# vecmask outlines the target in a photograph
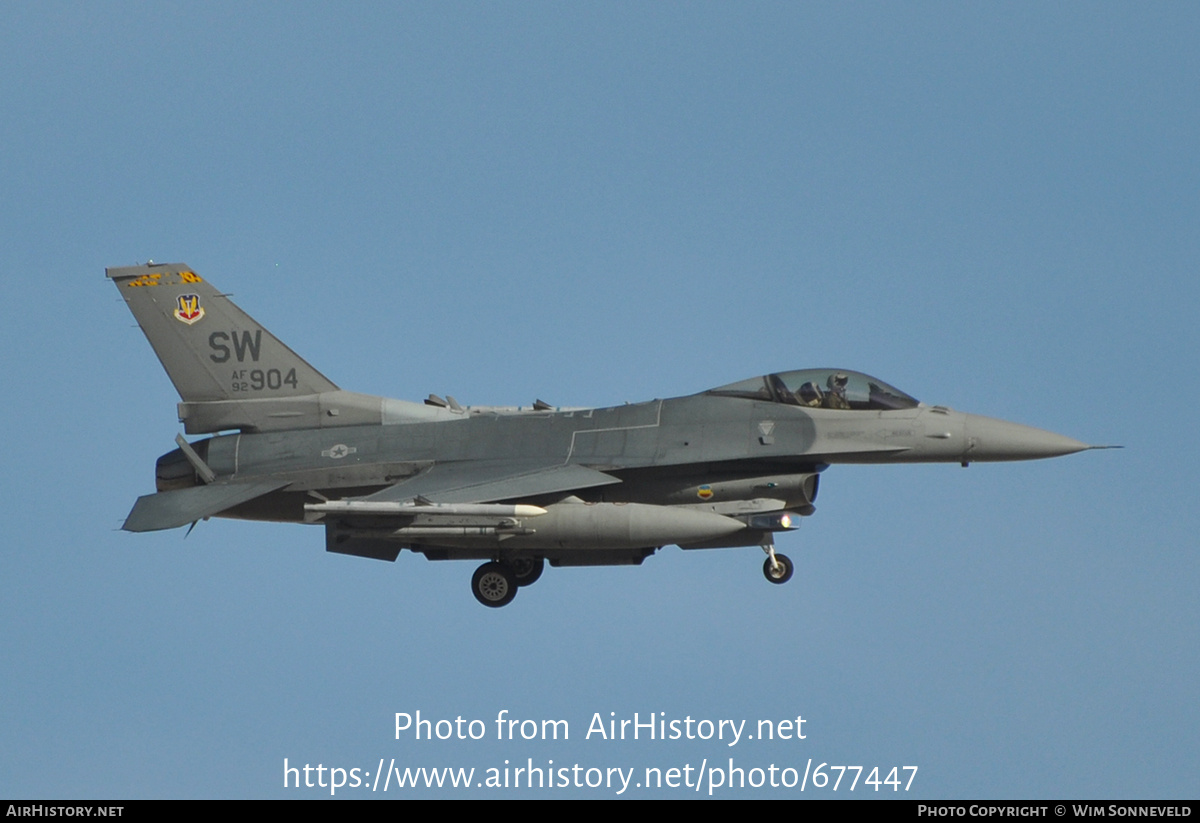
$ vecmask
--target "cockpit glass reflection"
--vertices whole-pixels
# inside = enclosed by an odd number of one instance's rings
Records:
[[[878,379],[853,371],[825,369],[810,369],[771,374],[713,389],[708,394],[723,396],[743,397],[798,406],[839,410],[893,410],[914,408],[920,404],[916,399]]]

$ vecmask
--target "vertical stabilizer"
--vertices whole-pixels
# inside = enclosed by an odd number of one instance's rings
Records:
[[[107,276],[114,281],[184,402],[269,400],[313,395],[335,391],[338,387],[185,265],[176,263],[105,269]]]

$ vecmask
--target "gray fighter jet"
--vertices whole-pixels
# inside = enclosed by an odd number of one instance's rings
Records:
[[[552,566],[637,565],[665,544],[686,549],[759,546],[767,553],[762,572],[772,584],[790,580],[794,564],[774,549],[773,534],[796,528],[800,517],[813,514],[820,473],[831,464],[1009,461],[1053,457],[1089,449],[1087,444],[1058,434],[923,403],[878,379],[846,369],[805,369],[755,377],[694,395],[604,408],[559,408],[540,401],[522,408],[461,406],[452,396],[412,403],[341,390],[184,264],[155,264],[107,269],[182,398],[177,411],[186,433],[214,435],[191,442],[177,434],[177,448],[157,459],[156,493],[139,497],[122,528],[136,532],[176,528],[214,516],[324,525],[327,551],[392,561],[406,548],[432,559],[483,559],[472,580],[472,593],[485,606],[500,607],[541,576],[547,560]]]

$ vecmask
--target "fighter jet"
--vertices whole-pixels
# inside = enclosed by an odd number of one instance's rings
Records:
[[[791,530],[815,510],[821,473],[830,465],[1006,461],[1054,457],[1093,448],[1078,440],[1026,426],[929,405],[874,377],[846,369],[802,369],[758,376],[687,396],[600,408],[561,408],[539,400],[526,408],[463,406],[450,396],[411,402],[343,391],[184,264],[154,264],[106,269],[179,393],[178,415],[186,434],[213,436],[189,442],[179,433],[176,448],[156,460],[155,493],[139,497],[122,527],[132,533],[175,528],[213,517],[321,524],[329,552],[392,561],[406,548],[431,560],[482,559],[470,587],[483,606],[503,607],[550,566],[638,565],[664,545],[699,548],[762,547],[766,580],[779,585],[793,577],[793,561],[774,549],[774,534]]]

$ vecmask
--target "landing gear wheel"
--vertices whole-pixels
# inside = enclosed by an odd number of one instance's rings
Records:
[[[523,557],[510,560],[509,565],[515,578],[518,587],[528,586],[537,581],[543,573],[545,566],[544,558],[535,558]]]
[[[779,565],[773,566],[771,557],[767,557],[764,562],[763,569],[764,575],[769,582],[776,584],[782,584],[791,579],[794,571],[794,567],[790,558],[783,554],[775,553],[774,560]]]
[[[496,608],[506,605],[514,599],[518,586],[517,580],[512,570],[506,564],[495,562],[484,563],[477,569],[472,578],[472,591],[477,600],[485,606]]]

